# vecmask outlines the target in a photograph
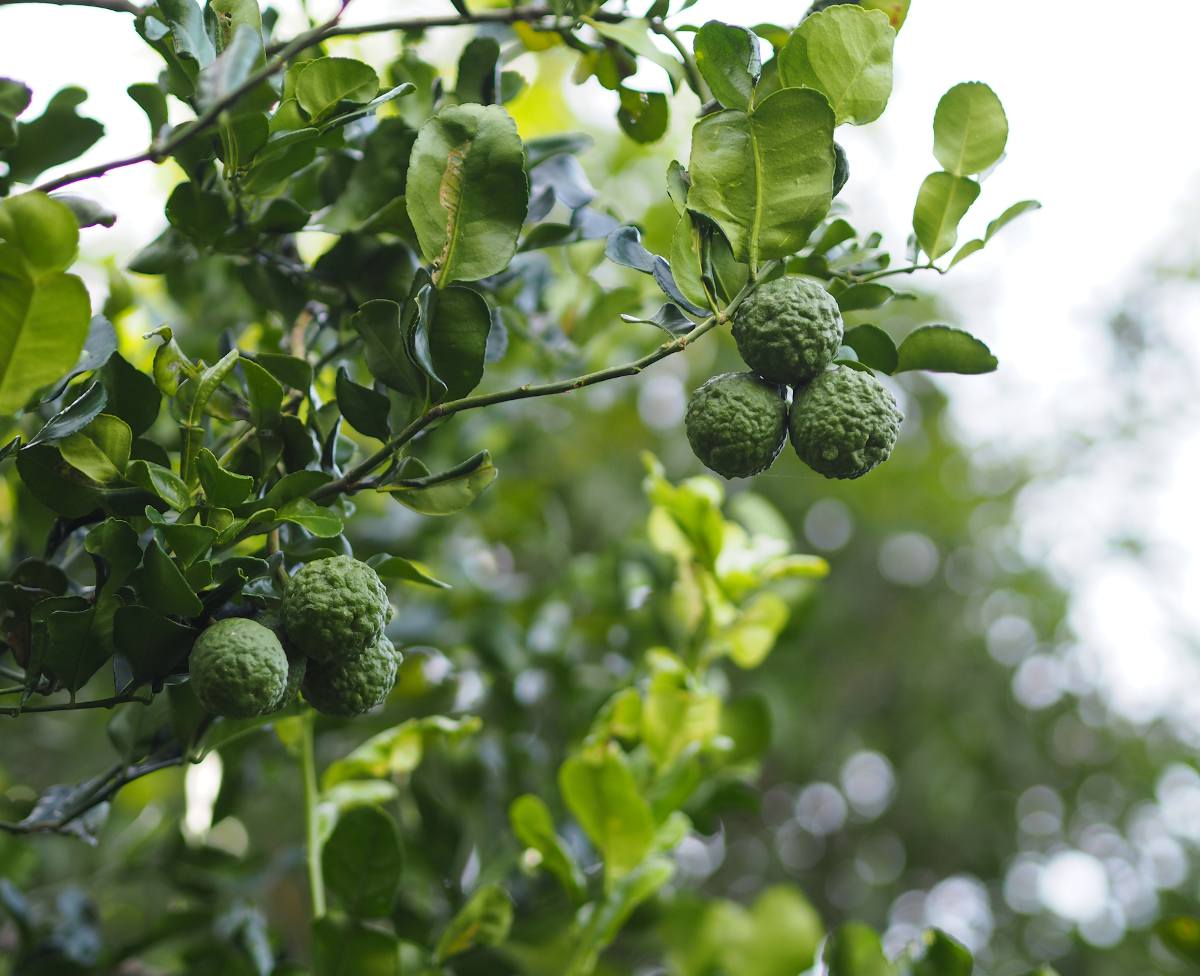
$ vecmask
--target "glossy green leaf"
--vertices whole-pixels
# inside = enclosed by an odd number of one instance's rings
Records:
[[[170,469],[154,463],[139,459],[130,462],[125,473],[128,480],[155,494],[176,511],[183,511],[192,503],[191,492],[186,483]]]
[[[367,561],[384,580],[395,580],[428,586],[440,589],[450,589],[451,585],[433,576],[422,563],[385,553],[381,553],[371,557]]]
[[[398,778],[410,775],[419,765],[427,748],[438,742],[455,743],[476,734],[481,728],[481,721],[475,715],[457,719],[435,715],[405,721],[373,736],[361,744],[344,757],[329,765],[322,777],[322,788],[327,791],[341,783],[353,780]]]
[[[941,325],[931,325],[918,328],[902,341],[898,350],[898,362],[893,372],[897,373],[918,369],[939,372],[974,374],[993,372],[999,363],[984,343],[964,331]]]
[[[136,589],[148,606],[164,614],[191,617],[199,615],[203,609],[202,604],[190,587],[182,573],[157,540],[152,540],[146,549],[142,566],[135,578]]]
[[[254,481],[252,477],[231,472],[222,467],[213,453],[206,448],[202,448],[198,453],[196,461],[199,481],[207,502],[212,507],[231,508],[244,500],[252,490]]]
[[[323,57],[306,62],[300,69],[295,86],[295,98],[312,121],[318,121],[328,115],[343,101],[358,103],[369,102],[379,91],[379,79],[373,68],[363,62],[344,57]]]
[[[389,916],[400,881],[404,860],[398,831],[392,817],[377,806],[358,806],[342,815],[322,851],[323,872],[330,892],[345,911],[353,918],[373,918]]]
[[[199,107],[205,110],[226,98],[245,81],[262,57],[263,48],[260,30],[246,24],[240,24],[234,32],[231,41],[212,62],[199,73],[196,83]]]
[[[889,374],[894,372],[898,364],[898,355],[896,347],[890,336],[876,325],[864,324],[846,331],[843,341],[855,351],[860,362],[873,369]]]
[[[181,669],[191,645],[198,635],[198,631],[171,620],[162,614],[140,604],[117,607],[114,620],[114,641],[117,652],[126,658],[137,681],[142,682],[164,677]]]
[[[103,484],[121,480],[130,457],[132,434],[128,424],[116,417],[102,413],[83,429],[63,439],[59,445],[60,451],[69,464],[82,471],[95,481]]]
[[[240,358],[240,365],[245,377],[251,412],[251,420],[255,427],[262,431],[274,430],[280,422],[284,391],[279,381],[266,369],[258,363],[246,358]]]
[[[371,388],[360,385],[351,380],[346,367],[341,366],[336,374],[335,389],[339,407],[345,420],[358,431],[381,440],[387,440],[391,435],[390,414],[391,404],[387,396]]]
[[[518,234],[526,216],[529,191],[523,146],[512,118],[499,106],[467,105],[445,107],[422,126],[412,151],[406,186],[406,205],[424,257],[436,267],[435,281],[441,287],[457,280],[472,281],[495,274],[507,267],[516,250]]]
[[[572,898],[577,900],[581,899],[585,891],[585,880],[581,871],[565,844],[556,832],[551,814],[544,801],[531,793],[517,798],[509,807],[509,821],[513,831],[520,842],[537,854],[538,863],[558,879]]]
[[[835,295],[840,309],[843,313],[880,307],[895,295],[894,290],[887,286],[875,283],[854,284]]]
[[[478,292],[463,286],[451,286],[432,296],[430,302],[431,319],[428,323],[428,344],[434,370],[446,388],[445,399],[452,400],[466,396],[478,385],[483,375],[488,336],[491,326],[491,312],[485,299]]]
[[[93,382],[65,407],[44,424],[40,430],[30,439],[28,446],[32,447],[40,443],[54,443],[83,429],[106,408],[108,396],[105,388],[101,383]]]
[[[748,29],[710,20],[700,28],[694,39],[694,53],[698,67],[713,95],[724,107],[747,111],[750,107],[754,86],[762,70],[757,37]]]
[[[565,761],[559,771],[559,784],[565,802],[605,861],[607,883],[612,884],[638,866],[647,854],[654,839],[654,821],[650,808],[637,784],[624,753],[614,745],[595,753],[576,754]]]
[[[20,409],[35,391],[60,379],[78,360],[88,334],[91,311],[87,291],[79,277],[63,273],[75,256],[79,231],[73,212],[64,204],[39,193],[30,193],[0,201],[0,416]]]
[[[646,92],[622,86],[618,89],[619,103],[617,118],[621,130],[636,142],[644,144],[654,142],[662,138],[667,131],[669,119],[669,104],[665,94],[658,92]]]
[[[373,377],[387,386],[409,396],[423,397],[427,381],[408,348],[408,338],[403,327],[401,306],[393,301],[378,299],[364,303],[350,321],[363,340],[366,363]]]
[[[846,122],[861,124],[872,122],[882,115],[892,90],[892,58],[895,33],[886,15],[878,11],[867,11],[855,5],[836,5],[805,19],[789,38],[779,55],[780,74],[784,87],[804,87],[814,89],[827,97],[839,124]]]
[[[964,177],[958,177],[946,172],[929,174],[920,188],[913,215],[913,226],[919,245],[931,259],[937,259],[952,249],[957,239],[957,229],[960,221],[978,197],[980,190],[979,183]]]
[[[440,962],[478,946],[493,946],[502,944],[507,937],[513,918],[513,906],[511,898],[498,884],[488,884],[477,889],[444,929],[438,941],[434,955],[436,961]]]
[[[75,608],[75,598],[68,597],[42,601],[34,610],[32,617],[35,631],[43,627],[46,641],[43,669],[54,676],[67,690],[74,692],[83,687],[111,656],[111,651],[92,634],[96,607]],[[60,606],[64,609],[53,609]]]
[[[197,378],[186,421],[182,432],[185,436],[201,430],[206,407],[218,391],[233,368],[237,365],[240,355],[238,349],[232,349],[216,363],[204,369]],[[180,474],[186,484],[192,485],[196,482],[195,469],[195,458],[201,446],[198,440],[185,440],[180,452]]]
[[[710,218],[725,232],[736,258],[755,267],[765,260],[787,256],[799,249],[828,212],[832,200],[834,115],[824,97],[816,91],[792,88],[780,90],[760,102],[750,114],[730,109],[704,117],[694,127],[689,173],[692,181],[688,194],[688,207]]]
[[[459,58],[455,90],[455,94],[460,103],[474,102],[484,104],[493,104],[499,101],[500,75],[500,45],[494,37],[481,36],[473,39],[465,46]]]
[[[301,392],[306,392],[312,384],[312,365],[302,358],[288,355],[270,353],[260,353],[255,356],[255,361],[281,382]]]
[[[276,513],[277,520],[293,523],[300,526],[319,538],[331,538],[340,534],[344,528],[341,517],[331,509],[320,506],[306,498],[297,498],[281,506]]]
[[[991,88],[979,81],[955,85],[940,100],[934,119],[934,156],[947,172],[960,177],[981,173],[996,163],[1003,155],[1008,135],[1008,123],[1002,104]]]
[[[488,451],[482,451],[461,464],[442,473],[396,478],[380,486],[380,490],[388,492],[395,500],[421,514],[437,516],[450,515],[467,507],[492,484],[498,474]]]

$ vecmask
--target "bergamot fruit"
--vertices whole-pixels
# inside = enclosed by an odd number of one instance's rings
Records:
[[[215,715],[233,718],[250,718],[273,711],[286,691],[289,665],[286,654],[274,632],[253,620],[242,618],[229,618],[214,623],[201,634],[193,646],[189,665],[192,687],[204,708]]]
[[[768,468],[778,455],[786,438],[787,410],[780,388],[748,372],[721,374],[710,379],[695,391],[690,398],[685,419],[686,435],[697,458],[708,467],[727,478],[749,477]]]
[[[307,669],[308,659],[298,653],[288,655],[288,670],[285,688],[271,711],[277,711],[291,704],[298,695]]]
[[[869,373],[841,366],[820,375],[804,388],[795,390],[789,425],[792,444],[801,460],[826,478],[857,479],[888,459],[896,443],[902,415],[892,395]]]
[[[781,384],[802,385],[824,370],[833,360],[842,341],[844,329],[842,317],[836,301],[818,282],[800,276],[788,275],[762,285],[738,307],[733,319],[732,332],[741,356],[748,366],[765,379]]]
[[[308,657],[317,662],[328,663],[356,653],[380,634],[392,613],[385,586],[372,567],[349,556],[336,556],[307,563],[290,578],[282,603],[282,620],[288,639]]]
[[[310,661],[302,683],[303,696],[317,711],[336,716],[347,717],[364,713],[383,702],[395,683],[397,669],[401,656],[387,637],[380,635],[356,655],[325,664]]]

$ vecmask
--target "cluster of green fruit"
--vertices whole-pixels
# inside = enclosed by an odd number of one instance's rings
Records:
[[[789,434],[799,459],[825,477],[847,479],[861,477],[891,456],[903,417],[892,395],[869,372],[833,363],[845,331],[838,303],[817,281],[790,274],[760,286],[734,313],[732,331],[740,355],[751,371],[715,375],[691,395],[686,416],[686,432],[694,453],[706,466],[727,478],[745,478],[766,470],[778,456]],[[792,392],[790,410],[785,393],[789,386]]]
[[[248,618],[227,618],[210,625],[197,639],[190,656],[190,681],[202,705],[212,714],[233,718],[248,718],[276,712],[292,703],[298,691],[317,711],[341,717],[361,714],[381,703],[393,686],[401,655],[383,632],[392,612],[386,588],[372,567],[348,556],[338,556],[309,562],[290,578],[283,600],[280,619],[283,641],[273,629]]]

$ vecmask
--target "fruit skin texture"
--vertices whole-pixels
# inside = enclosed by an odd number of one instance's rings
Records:
[[[279,640],[271,630],[252,620],[243,618],[229,618],[214,623],[202,633],[193,646],[189,665],[193,690],[206,710],[216,715],[233,718],[250,718],[273,711],[286,689],[288,677],[288,659]]]
[[[708,380],[691,395],[685,419],[687,437],[697,458],[708,467],[727,478],[749,477],[768,468],[779,454],[786,437],[787,408],[779,388],[748,372],[720,374]]]
[[[780,384],[803,385],[825,369],[832,361],[842,341],[844,329],[841,313],[835,300],[818,282],[798,276],[790,275],[769,282],[757,289],[736,311],[733,320],[732,333],[742,358],[750,368],[769,381]]]
[[[389,639],[381,635],[357,655],[327,665],[310,661],[302,685],[304,697],[318,711],[330,715],[348,717],[364,713],[383,702],[393,686],[401,656]]]
[[[277,711],[291,704],[296,698],[300,690],[307,669],[308,659],[299,654],[288,656],[288,672],[284,690],[271,711]]]
[[[292,576],[285,593],[282,606],[282,620],[288,638],[303,654],[317,662],[326,664],[356,653],[380,634],[392,613],[385,586],[371,566],[347,556],[336,556],[307,563]]]
[[[827,478],[850,479],[861,477],[889,457],[895,445],[903,416],[891,394],[871,374],[846,367],[838,367],[820,375],[805,388],[795,392],[789,423],[792,445],[802,461]]]

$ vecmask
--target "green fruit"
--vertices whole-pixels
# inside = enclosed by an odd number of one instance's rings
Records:
[[[344,658],[329,664],[310,662],[302,684],[303,695],[312,706],[322,713],[346,717],[365,713],[384,701],[394,684],[401,655],[386,637],[380,636],[355,656]]]
[[[750,368],[766,379],[779,384],[802,385],[824,370],[834,359],[843,337],[843,320],[836,301],[818,282],[798,276],[789,275],[764,284],[739,306],[734,316],[732,330],[741,357]]]
[[[191,652],[189,667],[192,687],[204,708],[215,715],[233,718],[249,718],[267,713],[275,709],[286,688],[288,679],[288,659],[275,633],[253,620],[242,618],[228,618],[212,624],[197,639]]]
[[[721,374],[710,379],[694,392],[689,401],[685,421],[687,437],[696,457],[708,467],[727,478],[749,477],[768,468],[779,454],[786,437],[787,408],[780,389],[750,372]]]
[[[309,658],[322,663],[330,663],[365,646],[380,634],[392,613],[385,586],[371,567],[348,556],[336,556],[307,563],[291,577],[284,596],[281,615],[288,639]]]
[[[895,445],[903,417],[893,397],[871,374],[846,367],[838,367],[820,375],[805,388],[795,391],[789,424],[792,444],[797,454],[807,465],[828,478],[851,479],[860,477],[888,459]]]
[[[300,690],[307,669],[308,659],[298,653],[288,657],[288,670],[285,689],[271,711],[277,711],[291,704],[296,698]]]

